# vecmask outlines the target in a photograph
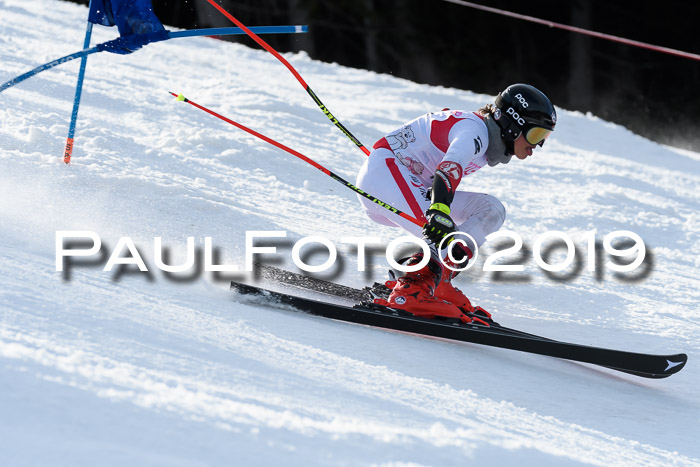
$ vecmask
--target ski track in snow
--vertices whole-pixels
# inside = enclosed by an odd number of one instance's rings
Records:
[[[600,281],[584,268],[573,281],[548,279],[529,256],[522,280],[495,282],[477,266],[457,279],[459,286],[506,325],[572,342],[656,353],[687,352],[690,362],[682,372],[662,381],[645,380],[594,367],[508,351],[389,332],[267,308],[229,293],[225,281],[202,275],[177,283],[153,268],[153,237],[162,236],[176,263],[184,259],[185,238],[211,236],[225,263],[243,264],[245,230],[286,230],[289,238],[278,254],[290,268],[292,241],[307,235],[322,235],[337,244],[346,265],[324,276],[355,287],[383,278],[387,266],[378,256],[367,274],[358,272],[355,258],[339,243],[342,236],[380,235],[386,243],[400,233],[368,221],[351,192],[303,162],[173,98],[166,91],[174,91],[302,152],[352,182],[365,156],[327,120],[283,66],[266,52],[200,37],[152,44],[128,57],[102,53],[89,57],[72,165],[61,163],[79,61],[74,61],[42,73],[0,94],[0,412],[0,459],[7,465],[125,465],[319,464],[494,465],[700,465],[700,451],[696,443],[700,411],[697,397],[700,281],[695,273],[700,265],[700,154],[664,147],[593,116],[561,110],[557,131],[531,160],[483,170],[469,178],[470,190],[490,192],[509,209],[505,228],[516,231],[529,247],[547,230],[566,231],[585,254],[585,231],[631,230],[641,236],[652,254],[651,274],[637,281],[621,281],[607,268]],[[424,112],[445,107],[473,110],[494,98],[465,91],[420,85],[388,76],[311,61],[303,54],[288,54],[288,58],[333,113],[368,147],[386,131]],[[87,8],[49,0],[0,0],[0,82],[79,49]],[[91,230],[98,233],[110,253],[120,236],[131,236],[153,273],[104,273],[101,264],[75,266],[68,279],[54,269],[56,230]],[[92,44],[113,38],[117,31],[96,26]]]

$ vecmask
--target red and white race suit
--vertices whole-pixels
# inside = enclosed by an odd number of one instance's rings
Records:
[[[481,116],[473,112],[453,111],[446,110],[420,116],[380,139],[359,172],[356,185],[364,191],[425,223],[424,213],[430,205],[428,191],[432,186],[435,170],[442,161],[450,161],[458,164],[462,169],[462,179],[487,165],[486,151],[489,144],[488,129]],[[505,218],[505,208],[496,198],[488,194],[457,191],[451,204],[451,217],[460,231],[471,235],[480,246],[485,240],[485,236],[501,228]],[[422,229],[413,223],[358,195],[369,217],[380,224],[401,227],[417,237],[422,237]]]

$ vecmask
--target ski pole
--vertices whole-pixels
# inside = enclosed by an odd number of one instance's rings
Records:
[[[367,156],[371,153],[328,109],[317,96],[292,65],[285,59],[273,48],[223,8],[213,0],[206,0],[231,21],[239,27],[254,40],[266,50],[272,54],[276,58],[285,65],[331,122],[349,139],[363,151]]]
[[[211,110],[188,99],[181,94],[169,93],[180,101],[185,102],[230,124],[254,136],[295,156],[311,165],[321,171],[328,176],[380,206],[396,214],[420,227],[423,227],[423,223],[411,216],[367,193],[357,187],[306,156],[268,137]]]

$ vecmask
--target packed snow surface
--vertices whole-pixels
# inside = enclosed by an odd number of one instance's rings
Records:
[[[320,276],[357,288],[384,279],[388,266],[379,247],[366,272],[359,272],[356,252],[341,237],[380,236],[385,244],[404,233],[372,223],[362,212],[354,193],[299,159],[168,95],[172,90],[304,153],[351,182],[366,156],[330,123],[289,72],[267,52],[202,37],[154,43],[128,56],[99,53],[89,57],[72,164],[63,165],[62,156],[79,64],[78,59],[40,74],[0,94],[0,462],[4,465],[468,465],[700,465],[699,379],[700,154],[665,147],[593,116],[559,109],[557,131],[532,158],[482,170],[466,179],[462,189],[489,193],[501,199],[509,212],[504,228],[518,233],[527,248],[503,258],[526,268],[498,279],[482,270],[485,258],[510,244],[483,246],[478,263],[455,283],[504,325],[562,340],[640,352],[689,354],[688,367],[666,380],[647,380],[592,366],[516,352],[379,330],[263,306],[230,293],[226,276],[196,270],[171,277],[155,266],[154,237],[161,237],[171,265],[185,262],[188,236],[200,251],[210,236],[220,264],[244,266],[246,231],[285,231],[287,236],[262,242],[278,251],[263,257],[293,271],[292,245],[304,236],[321,235],[336,245],[343,263]],[[463,90],[425,86],[388,76],[313,61],[303,54],[285,55],[334,114],[368,147],[386,132],[423,113],[444,108],[474,110],[494,98]],[[0,82],[81,48],[87,8],[51,0],[0,0]],[[649,259],[635,271],[617,276],[606,263],[612,258],[602,250],[595,272],[588,270],[588,232],[595,229],[597,242],[618,229],[634,232],[644,240]],[[536,240],[551,230],[570,235],[579,251],[580,264],[550,278],[532,259]],[[56,271],[56,231],[91,231],[101,239],[104,257],[77,259],[63,272]],[[122,237],[130,237],[150,272],[143,273],[134,265],[102,271]],[[95,26],[93,44],[114,38],[116,30]],[[327,255],[322,248],[306,259],[322,263]],[[563,261],[564,250],[558,248],[548,261]],[[132,257],[125,244],[120,257]]]

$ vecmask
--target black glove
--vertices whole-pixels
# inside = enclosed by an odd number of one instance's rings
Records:
[[[423,235],[430,241],[437,246],[438,246],[445,236],[456,231],[456,228],[454,222],[449,215],[450,210],[447,205],[440,203],[433,203],[426,212],[427,223],[423,226]]]

